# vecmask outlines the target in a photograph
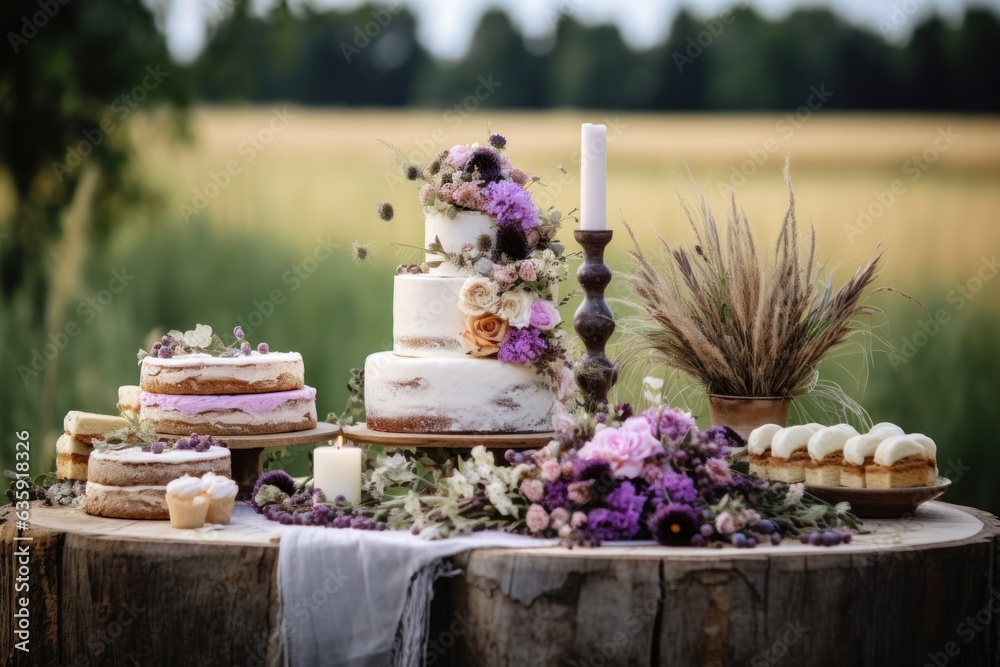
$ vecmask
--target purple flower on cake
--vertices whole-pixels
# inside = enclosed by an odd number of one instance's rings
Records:
[[[533,327],[520,328],[512,326],[508,328],[506,337],[498,353],[498,358],[501,362],[525,364],[538,358],[540,354],[548,348],[547,342],[542,338],[541,331]]]
[[[530,193],[518,184],[510,181],[501,181],[491,183],[484,188],[487,204],[486,212],[497,221],[498,225],[519,224],[525,232],[538,226],[537,209],[532,202]]]
[[[269,345],[265,342],[260,342],[258,346],[257,350],[259,354],[269,354]]]
[[[507,141],[503,135],[498,134],[492,134],[489,138],[489,142],[491,146],[499,150],[505,149]]]
[[[466,146],[461,144],[457,144],[448,151],[447,161],[451,166],[460,171],[464,169],[471,155],[471,150]]]
[[[592,440],[579,450],[579,456],[586,458],[597,458],[605,461],[610,465],[615,477],[633,479],[640,474],[647,459],[664,452],[663,445],[651,434],[648,420],[642,417],[634,417],[625,421],[620,428],[607,427],[594,435]]]
[[[251,353],[251,347],[249,343],[244,341],[240,346],[240,350],[243,356],[249,356]]]
[[[243,340],[245,336],[243,328],[240,326],[236,326],[233,331],[234,336],[239,340]]]
[[[480,147],[473,150],[465,165],[464,170],[468,172],[478,173],[481,180],[491,184],[502,180],[501,168],[502,170],[501,161],[498,155],[492,148]]]
[[[529,320],[530,325],[537,328],[542,331],[549,331],[553,329],[561,323],[561,316],[555,305],[547,299],[543,298],[537,298],[531,305]],[[531,266],[530,262],[527,262],[522,265]]]
[[[661,505],[649,520],[650,531],[659,544],[680,546],[691,544],[691,538],[697,534],[699,529],[698,514],[690,505],[674,502]]]
[[[529,530],[534,533],[541,533],[549,526],[550,518],[548,514],[542,506],[537,504],[532,504],[529,508],[526,514],[526,523]]]

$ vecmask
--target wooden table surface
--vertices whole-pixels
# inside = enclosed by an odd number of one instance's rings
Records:
[[[749,550],[677,548],[635,543],[606,545],[600,548],[483,549],[453,558],[464,574],[439,582],[434,602],[428,662],[435,665],[816,664],[923,665],[946,659],[947,664],[1000,665],[1000,520],[980,511],[936,502],[923,505],[912,518],[865,522],[870,533],[856,536],[850,545],[822,548],[792,543]],[[34,504],[29,532],[17,531],[9,507],[0,509],[0,567],[4,573],[17,572],[16,548],[29,544],[28,593],[15,592],[16,576],[0,579],[0,626],[14,627],[15,598],[25,593],[30,601],[32,654],[15,651],[11,632],[0,633],[0,664],[223,665],[279,665],[283,657],[276,569],[281,533],[298,528],[265,521],[246,506],[238,504],[231,525],[191,531],[170,529],[169,523],[93,518],[79,510]]]

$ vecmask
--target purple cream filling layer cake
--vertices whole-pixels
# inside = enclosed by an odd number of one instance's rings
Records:
[[[149,420],[157,433],[184,435],[196,432],[203,435],[250,435],[292,432],[315,428],[317,421],[315,403],[316,389],[306,386],[296,390],[264,393],[223,395],[195,395],[161,394],[146,392],[140,393],[140,419]]]

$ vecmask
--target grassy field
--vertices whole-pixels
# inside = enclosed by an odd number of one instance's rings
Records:
[[[193,113],[189,143],[166,143],[152,118],[135,118],[129,126],[140,146],[140,175],[161,192],[162,202],[153,215],[140,215],[101,247],[85,248],[79,270],[64,279],[61,324],[76,323],[80,330],[39,377],[22,378],[14,369],[50,340],[48,331],[23,331],[7,313],[0,322],[5,375],[0,404],[4,433],[28,428],[34,436],[36,470],[49,469],[62,416],[68,409],[113,410],[117,385],[137,382],[134,351],[157,331],[207,322],[224,331],[242,322],[254,343],[266,339],[273,349],[298,349],[307,358],[307,381],[319,390],[319,412],[339,411],[345,402],[347,372],[372,352],[391,347],[392,269],[407,258],[382,245],[372,264],[358,268],[348,259],[350,242],[388,240],[417,244],[422,239],[422,222],[414,188],[397,178],[377,140],[387,140],[419,160],[450,144],[484,138],[487,126],[507,136],[513,161],[535,174],[562,163],[570,173],[548,172],[540,198],[565,211],[577,206],[579,123],[588,121],[609,123],[609,207],[636,227],[644,243],[657,231],[674,244],[691,239],[673,191],[692,197],[700,186],[722,213],[731,181],[762,242],[771,243],[788,203],[780,170],[790,156],[801,224],[815,226],[819,256],[843,278],[881,242],[888,265],[880,282],[916,296],[937,319],[897,295],[879,294],[872,300],[887,311],[875,334],[908,354],[894,358],[876,354],[864,387],[853,380],[862,361],[858,355],[824,367],[879,421],[894,421],[938,439],[942,472],[958,480],[948,498],[1000,510],[1000,491],[993,487],[988,467],[1000,465],[991,437],[1000,427],[995,384],[1000,366],[994,348],[1000,329],[1000,281],[992,281],[991,259],[1000,244],[1000,120],[994,118],[823,115],[804,121],[775,116],[622,116],[568,112],[475,114],[462,120],[436,112],[339,111],[205,108]],[[627,268],[627,241],[617,217],[611,223],[619,232],[608,259],[616,271]],[[390,224],[377,221],[374,205],[383,198],[394,202],[398,214]],[[112,293],[113,270],[131,276],[121,293]],[[10,467],[13,445],[3,440],[0,464]],[[636,393],[635,379],[619,388],[623,397]],[[306,468],[301,454],[292,469]]]

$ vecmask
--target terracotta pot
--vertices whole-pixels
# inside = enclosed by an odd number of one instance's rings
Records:
[[[715,395],[709,394],[709,403],[712,426],[729,426],[746,440],[751,432],[759,426],[770,423],[786,426],[792,398],[788,397],[763,397],[753,398]]]

